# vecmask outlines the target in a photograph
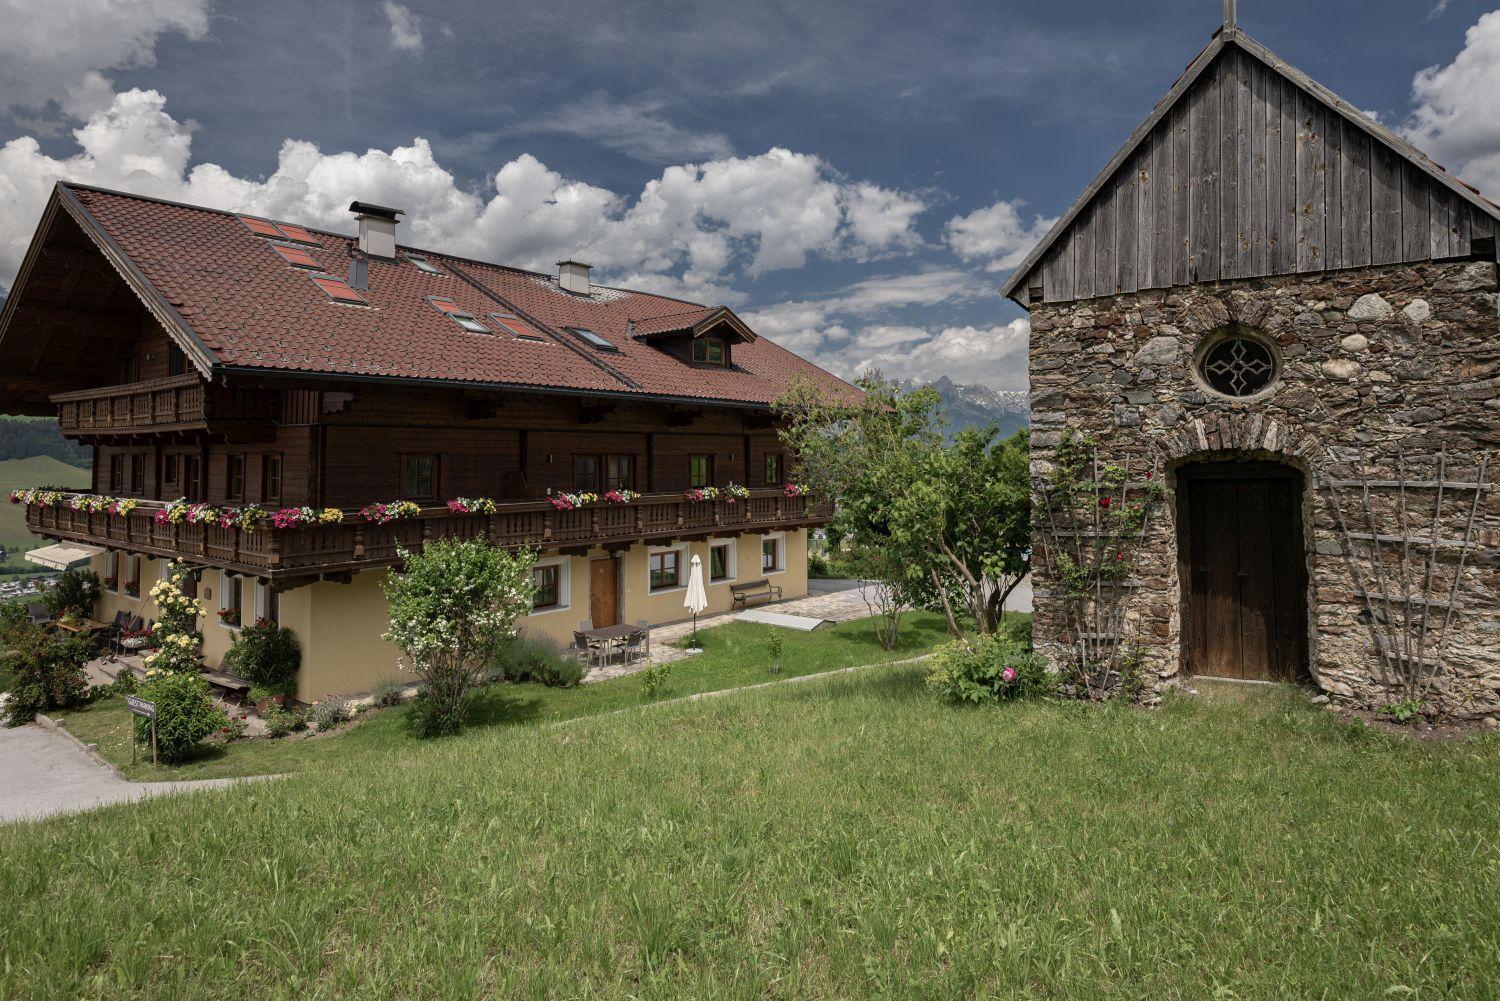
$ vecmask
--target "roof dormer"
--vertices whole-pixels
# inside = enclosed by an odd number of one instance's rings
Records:
[[[753,343],[758,336],[726,306],[692,310],[629,321],[628,330],[633,339],[652,345],[693,365],[709,368],[732,368],[732,346],[738,343]]]

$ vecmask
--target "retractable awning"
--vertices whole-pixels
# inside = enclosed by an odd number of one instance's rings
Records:
[[[24,553],[24,560],[57,570],[65,570],[87,562],[90,558],[103,552],[103,548],[74,543],[59,543]]]

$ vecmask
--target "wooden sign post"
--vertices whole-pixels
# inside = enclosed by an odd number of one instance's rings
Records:
[[[133,715],[139,716],[149,719],[151,724],[151,746],[153,767],[157,765],[157,708],[155,703],[129,695],[126,698],[128,708]],[[137,738],[137,728],[132,720],[132,764],[136,764]]]

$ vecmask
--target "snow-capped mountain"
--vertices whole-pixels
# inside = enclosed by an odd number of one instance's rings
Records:
[[[930,384],[937,391],[947,412],[951,432],[992,423],[999,427],[1002,438],[1029,426],[1029,398],[1026,392],[998,391],[982,385],[955,383],[946,375],[929,384],[919,383],[914,380],[901,380],[896,385],[905,393]]]

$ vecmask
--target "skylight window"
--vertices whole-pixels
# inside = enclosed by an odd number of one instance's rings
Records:
[[[253,217],[239,216],[240,221],[256,235],[275,238],[284,238],[285,234],[278,226],[270,221]]]
[[[319,241],[304,227],[279,222],[278,227],[287,239],[302,243],[315,244]]]
[[[439,275],[443,274],[442,270],[431,262],[428,258],[422,255],[413,254],[407,253],[404,256],[421,271],[426,274]]]
[[[451,299],[440,297],[428,297],[428,301],[437,309],[451,318],[464,329],[472,333],[487,334],[492,332],[472,314],[460,309]]]
[[[271,247],[284,261],[292,266],[314,270],[321,270],[321,266],[302,247],[274,245]]]
[[[488,316],[494,324],[517,339],[521,340],[545,343],[546,338],[511,313],[492,313]]]
[[[310,275],[310,280],[335,301],[345,303],[367,305],[368,303],[364,296],[348,286],[344,280],[326,275]]]
[[[591,330],[579,327],[565,327],[566,330],[596,349],[607,351],[617,351],[618,349],[612,342]]]

